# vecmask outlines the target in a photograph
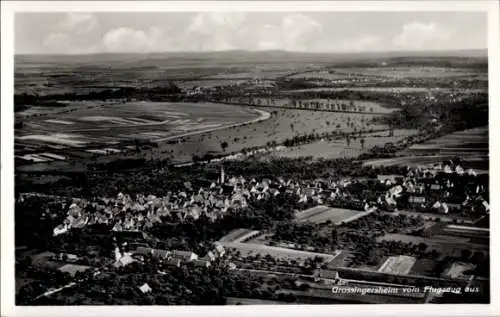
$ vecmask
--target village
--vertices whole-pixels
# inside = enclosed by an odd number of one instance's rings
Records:
[[[453,161],[426,166],[394,170],[395,174],[378,174],[376,178],[362,177],[336,180],[320,179],[309,181],[292,180],[281,177],[261,179],[247,179],[242,176],[226,175],[222,165],[217,179],[205,187],[195,188],[187,181],[183,190],[160,197],[144,194],[133,197],[120,192],[116,197],[99,197],[92,200],[74,198],[71,202],[61,197],[47,196],[43,198],[59,201],[59,211],[46,209],[41,220],[55,212],[65,212],[64,220],[53,229],[53,238],[57,239],[70,233],[78,238],[78,232],[98,225],[111,233],[113,249],[102,261],[91,260],[95,264],[116,269],[135,263],[145,265],[152,259],[173,267],[191,266],[203,268],[224,266],[235,274],[259,274],[266,278],[277,275],[295,279],[299,285],[321,283],[340,285],[360,285],[372,283],[363,270],[371,273],[408,275],[425,250],[432,259],[442,255],[453,256],[462,261],[451,263],[450,273],[442,272],[449,282],[454,283],[464,278],[465,271],[473,269],[487,255],[488,230],[475,225],[489,218],[488,183],[472,169],[465,170]],[[316,225],[319,231],[330,230],[347,233],[356,228],[357,235],[363,235],[363,224],[373,228],[382,219],[380,230],[372,239],[378,243],[402,243],[413,241],[421,255],[414,257],[414,251],[407,249],[406,253],[373,260],[373,254],[368,256],[371,260],[360,260],[352,251],[352,243],[317,244],[325,238],[316,236],[313,240],[290,241],[284,234],[289,225],[283,224],[279,227],[265,227],[261,230],[240,228],[208,241],[201,255],[198,250],[161,248],[161,242],[151,234],[155,226],[164,223],[193,223],[203,221],[214,226],[225,218],[248,212],[248,207],[271,201],[283,195],[293,207],[292,226]],[[80,278],[81,272],[97,270],[79,255],[70,253],[45,252],[32,256],[34,267],[55,269]],[[39,198],[44,195],[26,193],[19,196],[18,203],[22,204],[27,200]],[[403,222],[395,227],[387,219],[402,218]],[[467,246],[477,252],[467,257],[462,248]],[[444,242],[438,240],[445,235],[460,240]],[[425,281],[436,278],[420,272],[418,276]],[[435,297],[423,295],[411,298],[428,301]],[[372,263],[373,268],[363,268],[359,263]],[[339,293],[329,299],[336,300],[346,295]],[[309,291],[309,287],[302,286],[297,292]],[[149,292],[151,287],[145,283],[144,288]],[[344,278],[350,274],[355,274],[354,278]],[[480,277],[477,283],[485,283]],[[308,231],[301,230],[300,236]],[[49,297],[54,294],[47,290]]]

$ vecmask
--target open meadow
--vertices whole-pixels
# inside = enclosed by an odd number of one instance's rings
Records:
[[[173,156],[175,161],[182,162],[189,161],[193,155],[202,156],[207,153],[224,153],[238,152],[245,148],[260,147],[272,142],[280,143],[293,137],[312,133],[317,134],[332,132],[353,132],[354,128],[361,129],[386,129],[387,127],[383,125],[370,124],[371,115],[355,114],[346,114],[330,112],[314,112],[290,109],[279,109],[273,110],[265,109],[271,113],[271,117],[267,120],[253,124],[212,131],[184,138],[181,143],[161,143],[158,151],[169,153]],[[221,149],[222,142],[227,142],[227,148]],[[313,155],[306,151],[301,156]],[[352,119],[353,125],[348,124]]]
[[[277,151],[270,154],[270,155],[275,157],[296,158],[304,156],[311,156],[316,159],[321,158],[325,159],[348,158],[354,158],[366,152],[374,146],[378,146],[382,147],[386,144],[392,142],[396,142],[405,138],[405,137],[417,134],[419,130],[411,129],[396,129],[391,136],[388,132],[382,132],[366,133],[360,138],[352,139],[348,145],[345,139],[339,139],[330,141],[325,139],[306,144],[287,148],[281,151]]]

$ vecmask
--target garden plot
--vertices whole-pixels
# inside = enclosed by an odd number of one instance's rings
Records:
[[[390,257],[382,264],[378,270],[378,272],[384,273],[405,275],[408,274],[411,270],[416,261],[416,258],[409,256],[399,255],[401,256],[394,256]]]

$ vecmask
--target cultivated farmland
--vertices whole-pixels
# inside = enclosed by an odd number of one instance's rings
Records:
[[[407,149],[400,152],[401,156],[387,159],[377,159],[365,161],[363,164],[367,166],[389,166],[394,165],[415,167],[425,165],[431,165],[437,162],[449,160],[460,156],[462,168],[474,168],[477,174],[488,173],[489,167],[489,158],[488,153],[489,145],[488,136],[489,136],[487,127],[481,127],[457,132],[420,144],[413,145]]]
[[[336,225],[347,222],[352,221],[368,214],[368,212],[363,212],[354,210],[337,208],[333,208],[325,206],[318,206],[296,213],[296,221],[300,223],[302,222],[323,223],[329,220],[333,222]]]
[[[422,243],[426,244],[429,251],[433,249],[442,253],[443,254],[452,256],[460,253],[464,249],[468,249],[472,251],[477,251],[482,252],[487,251],[489,247],[488,244],[479,244],[470,242],[471,239],[446,236],[434,236],[430,238],[400,234],[385,234],[384,236],[377,238],[377,242],[386,241],[399,241],[405,243],[410,243],[417,244]]]

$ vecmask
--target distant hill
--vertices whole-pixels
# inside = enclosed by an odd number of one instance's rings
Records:
[[[281,51],[254,51],[236,50],[216,52],[176,52],[141,54],[104,54],[82,55],[15,55],[16,66],[34,64],[33,66],[46,64],[68,66],[80,65],[121,66],[132,64],[136,67],[142,67],[155,66],[155,64],[171,64],[178,63],[182,65],[195,64],[219,65],[238,64],[302,63],[333,64],[358,61],[373,61],[377,60],[402,57],[451,58],[472,58],[487,61],[487,50],[482,48],[477,50],[437,51],[412,51],[390,52],[344,53],[312,53]]]

